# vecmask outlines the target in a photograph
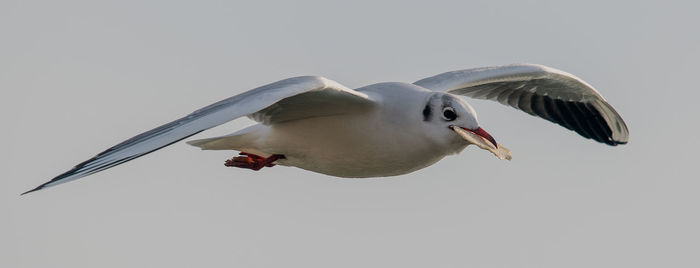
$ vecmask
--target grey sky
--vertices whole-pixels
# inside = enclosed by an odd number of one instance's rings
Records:
[[[700,239],[697,190],[700,185],[695,172],[698,125],[696,73],[700,59],[699,4],[691,2],[517,1],[510,3],[451,1],[432,1],[424,3],[357,1],[252,2],[204,1],[0,1],[0,110],[3,119],[0,192],[0,267],[695,267],[699,266]],[[631,132],[630,144],[614,148],[586,140],[563,128],[496,103],[471,100],[483,127],[513,151],[513,162],[500,161],[487,152],[471,147],[430,167],[408,175],[384,179],[339,179],[294,168],[277,167],[257,172],[225,168],[222,162],[235,152],[202,151],[182,143],[90,177],[21,197],[17,196],[116,143],[223,98],[294,75],[322,75],[353,88],[381,81],[412,81],[446,71],[519,62],[540,63],[573,73],[596,87],[626,120]],[[196,138],[225,134],[252,123],[243,119],[200,134]]]

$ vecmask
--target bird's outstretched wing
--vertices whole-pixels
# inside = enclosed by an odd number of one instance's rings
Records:
[[[414,84],[428,89],[462,95],[478,99],[485,99],[497,101],[523,111],[529,114],[543,118],[577,132],[582,136],[613,146],[627,143],[629,136],[629,131],[624,121],[611,105],[590,85],[578,78],[568,73],[541,65],[527,64],[516,64],[510,65],[462,70],[444,73],[417,81]]]
[[[246,115],[263,123],[268,124],[305,118],[352,112],[356,110],[371,107],[374,103],[366,94],[349,89],[333,81],[321,77],[305,76],[286,79],[251,90],[215,103],[198,110],[186,116],[143,133],[129,139],[112,147],[90,159],[79,164],[70,170],[29,191],[24,194],[77,179],[121,164],[152,152],[205,130]]]

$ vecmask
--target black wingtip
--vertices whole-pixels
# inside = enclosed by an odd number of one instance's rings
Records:
[[[43,184],[35,188],[25,192],[19,195],[22,196],[29,193],[37,191],[43,189],[45,185]]]
[[[608,145],[613,146],[624,145],[628,143],[628,141],[620,141],[612,140],[612,142],[610,143],[608,143]]]

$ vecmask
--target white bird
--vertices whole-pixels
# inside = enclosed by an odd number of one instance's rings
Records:
[[[412,84],[395,82],[379,83],[352,90],[334,81],[319,76],[308,76],[289,78],[248,91],[212,104],[181,118],[136,136],[114,146],[24,194],[77,179],[115,166],[147,154],[205,130],[246,115],[259,123],[226,136],[190,141],[188,143],[206,150],[238,150],[241,154],[227,161],[224,165],[255,170],[276,164],[296,167],[333,176],[354,178],[392,176],[404,174],[432,165],[446,156],[458,153],[471,144],[490,151],[501,159],[510,159],[510,151],[497,143],[494,138],[480,127],[474,109],[458,95],[481,99],[493,100],[556,123],[585,137],[613,146],[627,143],[629,136],[628,129],[620,116],[593,87],[571,74],[545,66],[529,64],[510,65],[453,71],[420,80]]]

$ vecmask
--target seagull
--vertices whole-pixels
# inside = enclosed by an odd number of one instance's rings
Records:
[[[419,80],[413,83],[389,82],[379,83],[352,90],[327,78],[316,76],[293,77],[256,88],[220,101],[195,111],[186,116],[133,137],[116,145],[29,191],[25,194],[81,178],[121,164],[155,151],[203,131],[244,116],[259,123],[227,135],[186,142],[204,150],[237,150],[239,155],[225,161],[225,166],[256,170],[276,165],[291,166],[336,177],[359,178],[395,176],[405,174],[430,166],[446,156],[459,153],[470,144],[490,152],[500,159],[511,159],[511,153],[479,125],[475,111],[461,96],[495,101],[560,125],[590,139],[612,146],[628,143],[629,130],[619,114],[592,86],[571,74],[549,67],[533,64],[514,64],[452,71]]]

